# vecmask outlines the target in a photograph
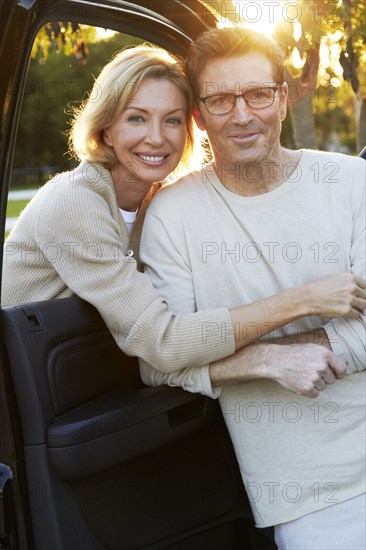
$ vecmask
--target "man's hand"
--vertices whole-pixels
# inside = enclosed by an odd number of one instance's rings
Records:
[[[268,346],[268,355],[266,364],[267,372],[267,377],[276,381],[284,387],[298,394],[304,395],[308,397],[317,397],[320,391],[325,390],[328,384],[333,384],[335,380],[343,378],[347,367],[347,363],[338,357],[330,350],[323,346],[315,344],[294,344],[283,346]]]
[[[251,344],[228,358],[210,364],[209,369],[212,386],[229,385],[249,382],[256,379],[272,379],[287,389],[299,394],[309,397],[317,397],[320,391],[324,390],[328,384],[332,384],[337,379],[343,378],[347,367],[347,363],[335,355],[331,350],[324,346],[311,343],[282,345],[265,343]]]
[[[364,313],[366,306],[366,284],[364,280],[349,273],[323,277],[304,285],[304,299],[309,308],[308,315],[316,315],[328,317],[338,316],[350,318],[355,318],[359,317],[360,313]]]

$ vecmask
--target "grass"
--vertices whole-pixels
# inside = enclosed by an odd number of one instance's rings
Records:
[[[7,206],[6,216],[7,218],[14,217],[18,217],[22,211],[26,206],[28,204],[29,200],[9,200]],[[5,239],[7,238],[10,232],[11,231],[6,231],[5,234]]]
[[[7,208],[6,217],[17,217],[29,202],[28,200],[16,200],[12,201],[8,201]]]

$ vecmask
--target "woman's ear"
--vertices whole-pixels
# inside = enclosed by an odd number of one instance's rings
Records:
[[[109,129],[108,128],[104,130],[103,131],[103,141],[109,146],[113,147],[113,142],[110,135]]]
[[[201,131],[205,131],[205,126],[200,113],[198,109],[196,108],[194,108],[192,113],[196,124]]]

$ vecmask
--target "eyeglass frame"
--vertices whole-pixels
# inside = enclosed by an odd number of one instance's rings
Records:
[[[260,86],[255,89],[270,89],[274,90],[273,100],[271,104],[265,106],[259,107],[253,107],[250,105],[244,95],[250,90],[246,90],[246,91],[239,94],[234,94],[231,92],[223,92],[220,94],[215,94],[201,98],[202,97],[197,97],[198,100],[202,102],[205,106],[208,113],[214,116],[220,116],[225,115],[231,112],[235,107],[238,98],[243,98],[246,104],[250,108],[256,110],[261,110],[269,107],[273,105],[276,97],[276,91],[283,86],[287,84],[285,82],[281,84],[277,83],[276,85],[272,86]],[[229,111],[227,111],[224,113],[211,113],[207,107],[206,102],[209,98],[225,94],[234,96],[235,101]]]

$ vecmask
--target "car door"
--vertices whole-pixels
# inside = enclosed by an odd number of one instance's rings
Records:
[[[231,444],[216,401],[178,389],[145,387],[140,380],[136,358],[127,357],[117,346],[97,311],[77,297],[52,301],[17,305],[1,309],[0,374],[1,409],[0,466],[0,545],[5,548],[47,550],[137,549],[216,550],[273,548],[272,541],[254,527],[251,513]],[[1,237],[3,241],[7,197],[18,122],[32,45],[37,32],[45,23],[63,21],[109,28],[153,42],[183,56],[190,38],[216,22],[212,7],[198,1],[158,0],[135,3],[118,0],[99,1],[3,0],[0,7],[1,101],[2,112],[1,171]]]

